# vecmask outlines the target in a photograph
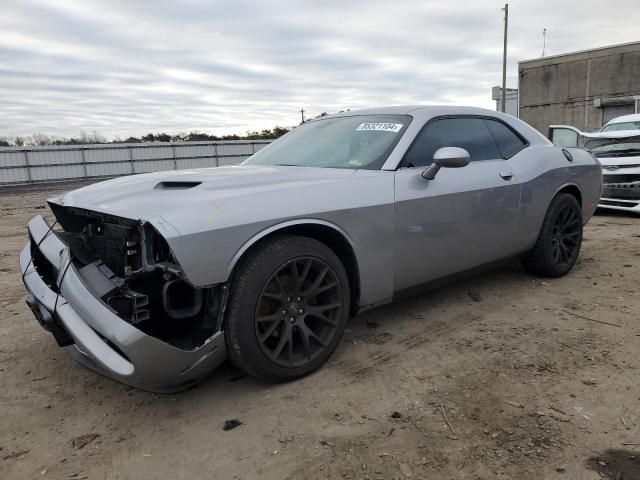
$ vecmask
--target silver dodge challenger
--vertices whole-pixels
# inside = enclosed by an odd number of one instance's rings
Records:
[[[150,391],[170,392],[190,387],[228,358],[247,374],[267,382],[287,381],[311,373],[325,363],[341,340],[348,318],[364,308],[389,302],[406,290],[504,259],[518,256],[528,272],[556,278],[570,271],[579,255],[583,227],[595,209],[603,186],[600,162],[586,150],[558,147],[518,118],[488,110],[465,107],[392,107],[341,113],[306,122],[237,166],[145,174],[112,179],[76,190],[48,201],[56,220],[51,226],[39,215],[28,223],[29,240],[20,256],[23,279],[30,294],[27,303],[42,326],[82,364],[118,381]]]

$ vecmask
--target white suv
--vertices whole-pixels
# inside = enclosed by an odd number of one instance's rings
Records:
[[[598,206],[604,208],[630,211],[640,213],[640,114],[633,114],[615,118],[608,122],[599,132],[593,133],[582,132],[574,127],[565,125],[551,125],[549,131],[549,137],[556,145],[565,146],[582,147],[591,151],[602,164],[603,174],[603,191]]]

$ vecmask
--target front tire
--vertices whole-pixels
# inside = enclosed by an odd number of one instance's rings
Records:
[[[230,360],[246,373],[262,381],[271,382],[289,381],[311,373],[324,364],[334,351],[343,335],[349,313],[350,292],[346,271],[336,254],[324,244],[308,237],[285,235],[266,240],[242,261],[232,281],[226,315],[225,334]]]
[[[559,277],[568,273],[573,267],[578,257],[581,246],[583,233],[582,214],[580,205],[573,195],[566,193],[559,193],[552,201],[547,211],[535,246],[522,260],[524,267],[531,273],[542,276],[553,277]]]

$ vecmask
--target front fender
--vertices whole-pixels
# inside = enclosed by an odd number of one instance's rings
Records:
[[[308,225],[318,225],[330,228],[341,235],[349,244],[357,259],[357,255],[354,243],[346,231],[345,231],[337,225],[331,222],[325,220],[313,218],[301,218],[275,224],[257,233],[244,243],[236,252],[229,263],[227,274],[229,276],[242,256],[254,245],[259,241],[269,235],[281,230],[292,227]]]

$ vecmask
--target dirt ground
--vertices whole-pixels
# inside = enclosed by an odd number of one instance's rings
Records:
[[[25,241],[25,224],[33,214],[48,213],[43,200],[57,193],[56,189],[4,192],[0,196],[0,479],[303,479],[339,478],[350,479],[640,479],[640,217],[609,213],[596,215],[586,227],[582,255],[569,276],[551,280],[531,277],[516,264],[354,317],[336,354],[323,369],[305,379],[284,385],[264,385],[244,376],[230,364],[222,367],[194,389],[170,396],[141,392],[99,376],[75,363],[37,323],[24,303],[26,293],[20,279],[17,256]],[[224,421],[237,418],[243,425],[223,432]]]

